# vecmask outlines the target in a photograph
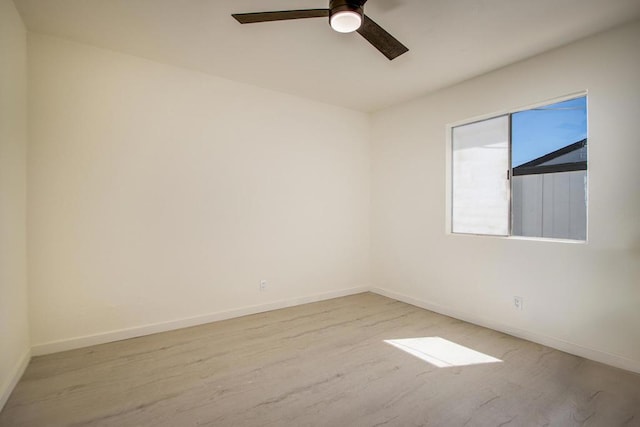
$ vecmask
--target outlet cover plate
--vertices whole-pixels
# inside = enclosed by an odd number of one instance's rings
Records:
[[[514,296],[513,300],[514,306],[517,310],[522,310],[523,308],[523,298],[518,296]]]

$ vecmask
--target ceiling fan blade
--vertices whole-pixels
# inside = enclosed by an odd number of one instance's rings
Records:
[[[390,60],[391,60],[407,52],[409,49],[401,43],[367,16],[365,14],[363,25],[356,31],[362,36]]]
[[[308,9],[304,10],[298,10],[278,11],[250,13],[231,14],[235,19],[242,24],[274,21],[287,20],[310,18],[325,17],[329,17],[329,9]]]

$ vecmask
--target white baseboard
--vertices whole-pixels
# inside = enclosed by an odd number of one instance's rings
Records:
[[[300,297],[263,304],[249,306],[197,316],[118,330],[111,331],[34,345],[31,349],[31,354],[37,356],[127,339],[209,323],[288,307],[356,294],[369,291],[369,287],[363,286]]]
[[[493,321],[489,319],[469,315],[453,309],[381,288],[370,288],[371,292],[441,314],[498,331],[520,338],[550,347],[568,353],[601,363],[633,372],[640,373],[640,361],[629,359],[621,356],[586,347],[557,338],[520,329]]]
[[[31,354],[28,349],[21,358],[20,358],[12,371],[12,373],[8,379],[5,383],[1,385],[0,392],[0,412],[8,400],[13,390],[25,371],[31,358]]]
[[[381,288],[372,288],[364,286],[346,289],[245,307],[198,316],[136,327],[61,340],[32,346],[30,354],[25,355],[11,383],[0,389],[0,409],[27,366],[30,355],[37,356],[111,342],[219,321],[258,313],[360,293],[368,291],[438,313],[544,345],[581,357],[630,371],[640,373],[640,362],[620,356],[572,343],[561,339],[516,328],[487,319],[469,315],[450,308]]]

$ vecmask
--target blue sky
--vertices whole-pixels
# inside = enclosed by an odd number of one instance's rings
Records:
[[[514,167],[581,140],[587,137],[587,120],[586,97],[579,98],[516,113],[512,115],[512,167]]]

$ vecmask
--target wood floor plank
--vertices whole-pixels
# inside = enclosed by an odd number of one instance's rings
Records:
[[[0,427],[13,426],[415,426],[640,426],[640,375],[613,368],[380,296],[366,293],[189,328],[34,358],[0,415]],[[501,360],[501,362],[439,368],[384,341],[434,336]]]

